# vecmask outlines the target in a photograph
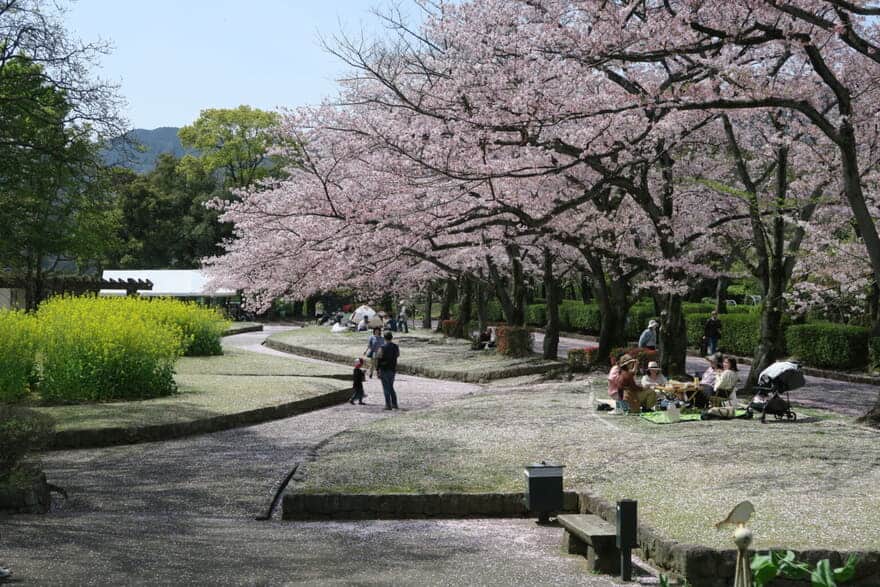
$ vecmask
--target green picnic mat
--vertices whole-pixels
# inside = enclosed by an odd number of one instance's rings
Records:
[[[667,424],[671,423],[666,420],[666,411],[656,411],[654,412],[644,413],[640,414],[641,417],[655,424]],[[679,422],[696,421],[701,420],[701,413],[696,413],[681,414]],[[736,412],[737,417],[745,414],[747,411],[738,409]]]

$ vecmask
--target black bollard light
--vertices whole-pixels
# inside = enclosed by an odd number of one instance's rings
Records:
[[[630,581],[632,576],[632,568],[631,551],[638,546],[637,525],[637,500],[621,500],[617,502],[616,541],[621,557],[621,579],[625,581]]]
[[[563,510],[563,471],[564,465],[546,463],[546,461],[525,466],[525,474],[527,482],[527,488],[524,498],[525,506],[528,510],[537,514],[539,523],[548,523],[550,516]]]

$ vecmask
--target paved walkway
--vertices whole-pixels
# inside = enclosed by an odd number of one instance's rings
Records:
[[[863,414],[877,401],[880,387],[874,385],[845,382],[823,378],[807,376],[804,388],[790,392],[792,404],[813,408],[827,409],[843,415],[855,417]],[[595,347],[595,343],[588,340],[574,338],[560,337],[558,354],[560,358],[566,358],[569,349]],[[706,361],[698,357],[689,356],[686,363],[688,372],[703,372],[706,367]],[[544,336],[541,332],[535,332],[535,350],[540,351]],[[745,381],[749,372],[749,365],[740,365],[741,381]]]
[[[50,481],[67,489],[71,499],[59,501],[53,513],[43,516],[13,516],[0,520],[0,558],[23,584],[235,584],[250,583],[482,585],[543,584],[604,586],[616,584],[610,579],[587,574],[578,558],[560,555],[561,529],[537,526],[532,520],[373,521],[316,523],[270,521],[260,523],[253,518],[265,512],[279,484],[296,464],[312,458],[317,447],[346,429],[398,414],[382,411],[381,388],[376,379],[367,381],[368,406],[343,405],[256,426],[172,441],[88,450],[54,452],[43,456],[44,468]],[[403,410],[420,410],[483,390],[477,385],[400,376],[396,385]],[[224,344],[275,354],[258,343],[276,327],[263,332],[230,336]]]

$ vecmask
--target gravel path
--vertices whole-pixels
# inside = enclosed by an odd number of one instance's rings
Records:
[[[803,388],[790,392],[792,404],[806,407],[830,410],[843,415],[854,417],[862,415],[877,401],[880,390],[876,385],[845,382],[829,379],[810,376],[806,376],[806,384]],[[560,337],[558,356],[564,359],[570,349],[596,346],[594,342],[581,339]],[[706,361],[698,357],[689,356],[686,363],[688,372],[700,372],[706,369]],[[535,349],[540,350],[544,335],[536,331],[535,336]],[[742,382],[748,375],[750,366],[740,365],[740,372]]]
[[[384,412],[380,385],[375,378],[367,382],[368,406],[343,405],[260,425],[180,440],[89,450],[56,452],[44,455],[43,462],[49,481],[65,487],[71,497],[47,516],[13,516],[0,520],[0,559],[24,583],[50,584],[209,583],[234,584],[248,583],[487,585],[517,584],[614,585],[613,581],[585,573],[579,559],[559,554],[560,529],[538,526],[529,520],[383,521],[319,523],[283,523],[276,519],[258,523],[253,517],[265,512],[280,483],[296,464],[312,459],[315,448],[352,427],[398,414]],[[482,391],[477,385],[400,376],[396,383],[402,411],[420,410]],[[275,354],[259,345],[262,339],[282,328],[268,327],[264,332],[229,336],[223,344]]]

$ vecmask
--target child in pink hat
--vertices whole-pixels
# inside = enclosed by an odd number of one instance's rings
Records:
[[[357,401],[360,405],[364,405],[363,397],[365,397],[363,384],[365,380],[365,374],[362,368],[364,363],[362,358],[358,358],[355,363],[353,373],[353,394],[348,403],[353,404]]]

